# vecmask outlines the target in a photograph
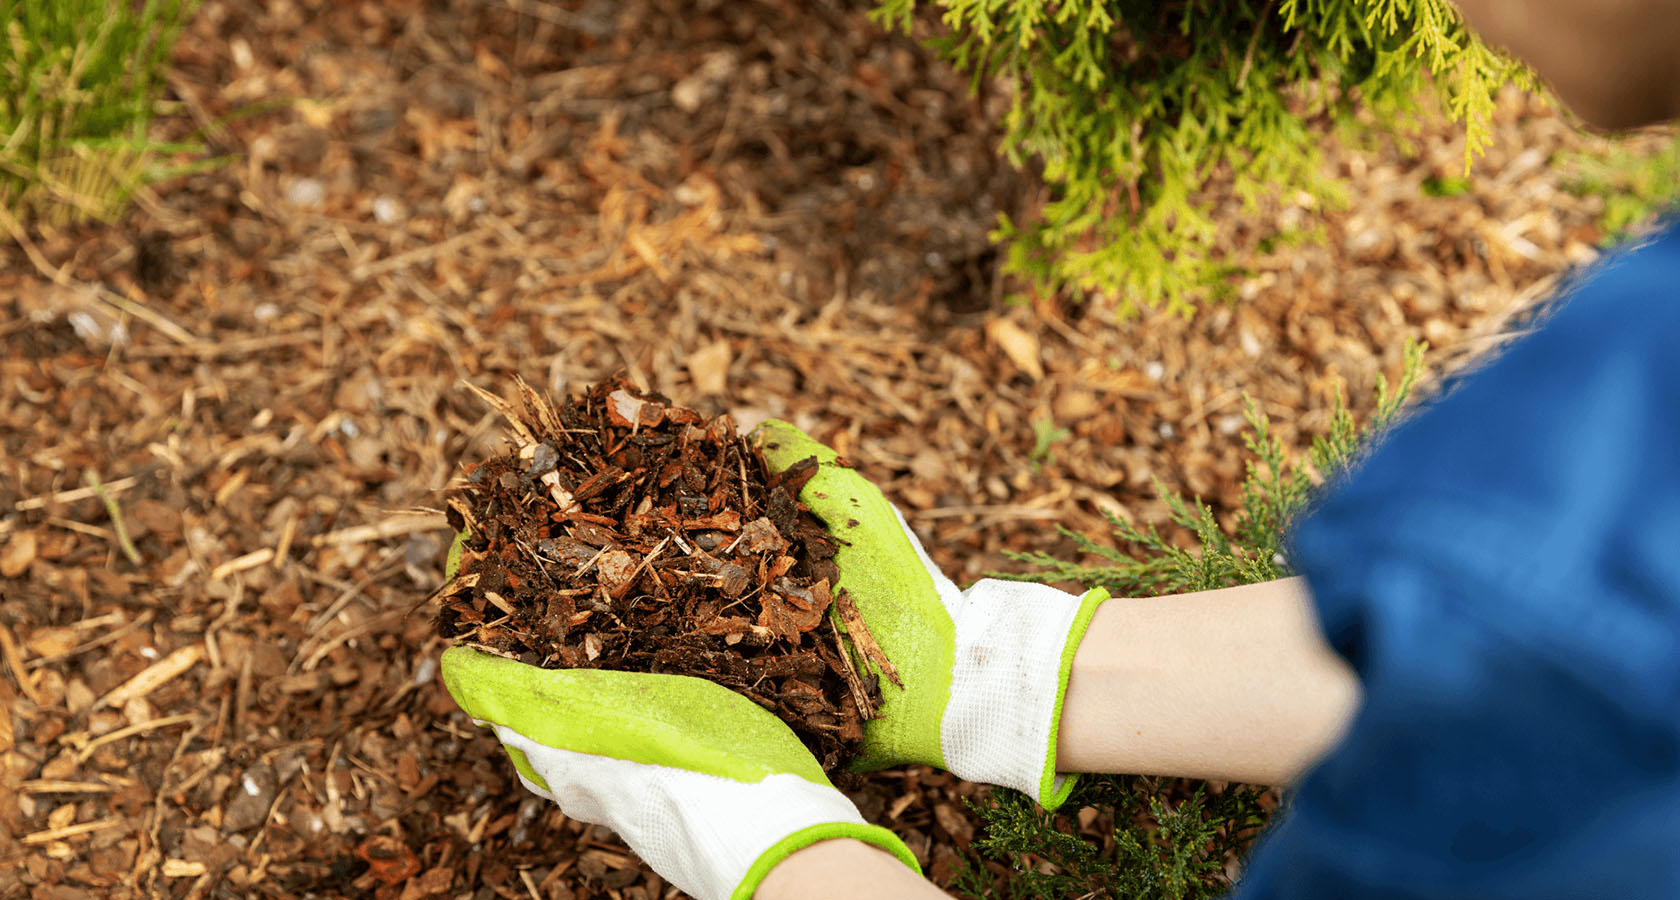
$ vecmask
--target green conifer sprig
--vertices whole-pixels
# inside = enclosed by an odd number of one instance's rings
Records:
[[[1248,401],[1246,414],[1251,430],[1242,437],[1250,456],[1242,489],[1243,501],[1229,534],[1220,524],[1212,507],[1170,491],[1156,481],[1158,496],[1168,506],[1170,522],[1194,534],[1197,551],[1182,549],[1152,525],[1141,527],[1109,513],[1114,545],[1062,527],[1081,557],[1095,557],[1094,563],[1069,560],[1041,551],[1008,555],[1037,569],[1027,574],[998,573],[995,577],[1019,580],[1067,582],[1106,589],[1115,597],[1144,596],[1221,588],[1288,576],[1284,546],[1290,526],[1318,489],[1317,485],[1349,468],[1382,429],[1392,423],[1416,384],[1427,344],[1413,343],[1406,346],[1401,380],[1393,386],[1379,376],[1372,414],[1362,426],[1339,399],[1326,433],[1314,438],[1304,463],[1289,460],[1282,441],[1271,432],[1269,418]],[[1126,546],[1137,548],[1136,557],[1118,549]]]
[[[1007,244],[1006,265],[1041,289],[1112,293],[1123,313],[1161,305],[1185,313],[1219,284],[1230,265],[1214,242],[1219,228],[1201,201],[1201,190],[1212,178],[1228,178],[1237,194],[1250,202],[1284,188],[1333,198],[1336,187],[1321,174],[1318,135],[1332,123],[1347,124],[1364,108],[1393,123],[1431,94],[1466,128],[1466,162],[1489,142],[1496,91],[1506,82],[1533,83],[1521,65],[1491,50],[1471,34],[1446,0],[938,0],[942,33],[932,41],[946,59],[981,83],[996,78],[1011,94],[1000,151],[1015,165],[1038,164],[1051,198],[1032,222],[1001,217],[992,237]],[[885,26],[910,30],[919,0],[881,0],[874,15]]]
[[[973,847],[978,857],[1011,865],[1016,872],[999,881],[973,859],[953,886],[969,896],[992,898],[1155,900],[1202,900],[1220,895],[1231,886],[1230,865],[1260,833],[1270,809],[1264,788],[1168,778],[1084,775],[1060,814],[1047,813],[1023,793],[994,789],[989,803],[971,804],[984,828]],[[1064,529],[1088,562],[1068,560],[1042,552],[1011,556],[1038,569],[1029,575],[996,575],[1019,580],[1064,581],[1107,588],[1116,599],[1214,589],[1291,575],[1285,551],[1288,530],[1326,482],[1355,466],[1379,433],[1395,420],[1422,370],[1423,343],[1406,347],[1404,372],[1396,386],[1379,379],[1374,410],[1363,425],[1339,402],[1327,432],[1313,440],[1305,461],[1291,460],[1265,415],[1249,403],[1245,445],[1253,457],[1247,465],[1242,505],[1229,532],[1221,527],[1211,507],[1158,487],[1172,522],[1194,533],[1199,550],[1183,550],[1152,526],[1142,528],[1110,515],[1115,545]],[[1080,837],[1070,817],[1083,808],[1096,809],[1103,822],[1112,824],[1112,840],[1095,843]],[[1117,548],[1136,547],[1134,556]]]

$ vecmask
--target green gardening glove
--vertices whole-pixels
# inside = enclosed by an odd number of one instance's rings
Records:
[[[801,848],[829,838],[854,838],[883,847],[915,870],[916,862],[903,843],[888,830],[866,824],[851,801],[832,786],[815,759],[781,721],[752,701],[710,682],[691,677],[595,670],[544,670],[461,646],[442,654],[442,676],[448,691],[475,722],[495,730],[526,788],[557,803],[566,816],[610,827],[662,877],[699,900],[748,900],[774,865]]]
[[[768,466],[777,473],[813,456],[820,465],[798,496],[838,539],[838,586],[851,594],[873,638],[896,669],[902,686],[883,676],[881,717],[866,723],[863,768],[877,768],[906,763],[934,764],[968,780],[1012,787],[1031,795],[1048,810],[1060,805],[1072,789],[1071,779],[1056,772],[1056,732],[1072,659],[1098,604],[1109,596],[1099,588],[1077,597],[1044,585],[985,579],[961,591],[933,564],[901,516],[878,489],[850,467],[838,463],[835,452],[789,423],[770,419],[753,434]]]

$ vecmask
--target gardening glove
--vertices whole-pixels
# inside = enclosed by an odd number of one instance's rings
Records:
[[[853,803],[832,786],[813,756],[778,718],[748,699],[710,682],[694,677],[595,670],[545,670],[462,646],[444,651],[441,675],[450,694],[477,724],[494,729],[527,789],[556,802],[568,817],[610,827],[663,878],[700,900],[750,899],[772,867],[799,849],[828,838],[854,838],[882,847],[916,870],[918,865],[902,841],[886,829],[866,824]]]
[[[910,762],[939,766],[964,779],[1016,788],[1053,811],[1072,790],[1072,778],[1056,773],[1057,728],[1073,655],[1106,591],[1094,589],[1078,597],[1044,585],[985,579],[962,591],[934,565],[903,518],[878,489],[837,457],[834,451],[788,423],[771,419],[753,432],[769,469],[778,473],[811,456],[820,464],[798,496],[838,539],[838,585],[852,596],[871,635],[897,671],[901,686],[882,676],[880,718],[866,722],[861,768],[877,768]]]

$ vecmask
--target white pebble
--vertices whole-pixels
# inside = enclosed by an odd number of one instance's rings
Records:
[[[396,200],[387,195],[380,195],[374,199],[372,206],[372,212],[376,221],[384,225],[392,225],[398,222],[401,217],[401,209]]]
[[[428,656],[420,661],[414,673],[414,683],[418,686],[423,686],[431,682],[437,676],[438,665],[435,659]]]
[[[293,182],[288,187],[286,193],[286,201],[294,206],[303,207],[317,207],[323,204],[326,198],[326,188],[318,179],[310,178],[304,178]]]

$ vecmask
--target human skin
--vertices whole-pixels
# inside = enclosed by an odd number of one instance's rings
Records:
[[[1155,598],[1111,600],[1099,607],[1073,661],[1057,735],[1059,771],[1174,775],[1271,784],[1289,783],[1335,742],[1356,707],[1360,691],[1354,674],[1322,641],[1304,579],[1291,578],[1233,588]],[[824,841],[790,856],[770,873],[756,894],[760,899],[856,897],[861,884],[870,896],[913,898],[944,896],[889,855],[859,841]]]
[[[1059,771],[1165,775],[1284,785],[1293,781],[1339,738],[1359,699],[1359,684],[1353,672],[1322,640],[1305,580],[1299,577],[1217,590],[1171,596],[1111,601],[1100,607],[1074,658],[1058,732]]]
[[[1622,129],[1666,121],[1680,116],[1680,4],[1672,0],[1459,0],[1457,5],[1469,24],[1487,43],[1502,47],[1531,66],[1581,119],[1600,128]]]
[[[949,896],[885,851],[875,846],[851,839],[835,839],[816,843],[795,852],[770,871],[754,894],[755,900],[853,900],[863,897],[891,900],[943,900]]]

